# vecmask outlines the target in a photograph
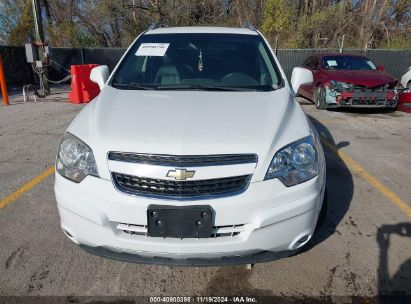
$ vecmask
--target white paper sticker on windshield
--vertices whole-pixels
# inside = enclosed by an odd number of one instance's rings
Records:
[[[142,43],[135,54],[137,56],[164,56],[170,44],[171,43]]]
[[[338,66],[337,61],[335,60],[327,60],[327,65],[330,67]]]

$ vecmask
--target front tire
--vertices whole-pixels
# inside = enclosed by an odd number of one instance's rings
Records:
[[[316,109],[321,110],[325,109],[326,107],[326,91],[324,87],[319,86],[315,88],[314,95],[314,101]]]

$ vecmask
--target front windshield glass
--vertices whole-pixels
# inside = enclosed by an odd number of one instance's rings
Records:
[[[273,59],[261,37],[257,35],[220,34],[149,34],[140,37],[122,62],[118,70],[115,74],[110,84],[114,87],[122,89],[197,89],[220,90],[272,90],[278,87],[281,81],[280,75]]]
[[[325,69],[332,70],[375,70],[376,66],[368,59],[364,57],[358,56],[326,56],[322,58],[323,66]]]

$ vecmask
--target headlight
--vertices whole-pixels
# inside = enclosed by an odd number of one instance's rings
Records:
[[[292,143],[277,151],[272,160],[265,177],[265,180],[277,178],[287,187],[295,185],[306,181],[318,175],[319,169],[318,158],[318,154],[315,147],[312,136],[309,136]]]
[[[69,133],[66,133],[64,136],[60,146],[57,158],[56,169],[61,175],[75,182],[79,183],[88,175],[98,176],[98,172],[93,153],[90,147],[76,137]]]
[[[350,90],[352,90],[353,86],[353,84],[351,84],[344,82],[331,80],[330,82],[331,86],[331,89]]]

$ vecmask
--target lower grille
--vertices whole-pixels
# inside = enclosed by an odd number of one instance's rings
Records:
[[[234,237],[240,234],[245,231],[245,224],[240,224],[238,225],[215,226],[214,226],[211,233],[210,238],[230,237]],[[116,227],[118,229],[129,235],[138,236],[148,236],[148,230],[146,225],[137,225],[121,223],[118,223]]]
[[[385,85],[374,87],[369,87],[358,85],[354,85],[353,87],[353,91],[362,92],[384,92],[392,90],[395,88],[395,85]]]
[[[184,198],[199,198],[211,196],[218,196],[233,195],[244,191],[250,182],[251,175],[247,175],[232,177],[213,179],[190,181],[179,181],[156,179],[129,175],[112,172],[112,178],[118,190],[130,194],[146,196],[159,196],[177,199]]]

